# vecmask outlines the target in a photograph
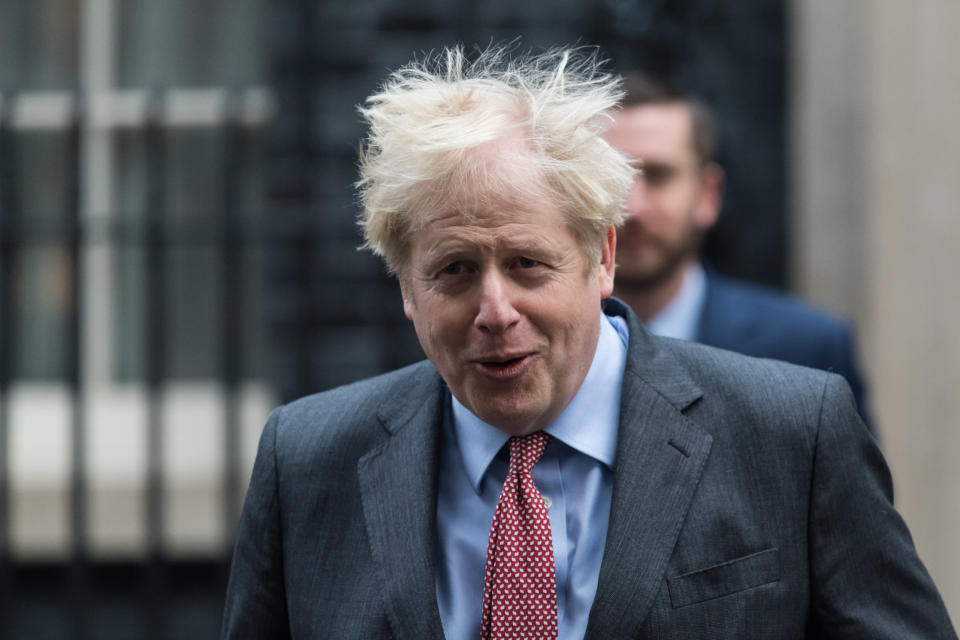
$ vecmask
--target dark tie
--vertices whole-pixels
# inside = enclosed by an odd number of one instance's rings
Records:
[[[558,634],[557,595],[553,549],[549,518],[544,501],[533,481],[532,470],[548,444],[550,436],[541,431],[527,436],[509,438],[509,468],[496,508],[489,537],[485,574],[481,638],[485,640],[504,639],[556,639]]]

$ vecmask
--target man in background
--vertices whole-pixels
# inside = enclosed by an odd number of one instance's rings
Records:
[[[703,103],[647,76],[629,72],[624,79],[625,96],[622,109],[613,113],[614,125],[606,132],[606,139],[633,160],[639,171],[626,201],[627,219],[618,234],[617,268],[614,295],[629,304],[652,333],[698,342],[754,356],[771,358],[842,374],[852,388],[860,415],[866,420],[864,384],[856,362],[851,327],[841,319],[768,288],[728,278],[703,265],[698,254],[704,237],[716,222],[721,208],[725,170],[716,162],[717,136],[713,115]]]

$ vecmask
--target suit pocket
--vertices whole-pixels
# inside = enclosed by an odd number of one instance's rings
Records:
[[[778,581],[780,576],[778,548],[772,548],[703,569],[668,578],[668,586],[672,607],[677,608],[717,598]]]

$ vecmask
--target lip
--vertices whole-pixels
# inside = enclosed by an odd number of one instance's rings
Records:
[[[472,360],[474,368],[486,378],[497,381],[508,381],[518,378],[530,367],[534,357],[532,352],[512,354],[496,354]]]

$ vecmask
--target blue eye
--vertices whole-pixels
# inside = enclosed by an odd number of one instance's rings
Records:
[[[523,257],[517,258],[517,266],[523,269],[529,269],[535,267],[540,263],[537,261],[529,258]]]

